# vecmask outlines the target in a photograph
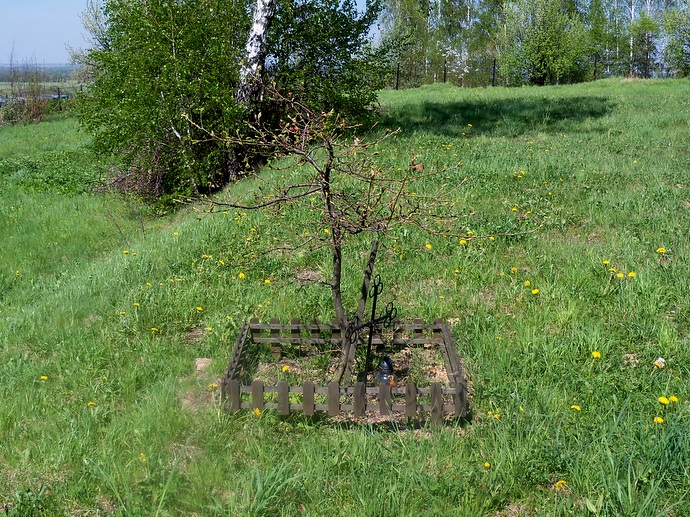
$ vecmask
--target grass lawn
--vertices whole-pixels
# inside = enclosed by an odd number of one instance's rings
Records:
[[[448,318],[471,384],[471,421],[434,430],[347,426],[296,415],[283,420],[270,411],[229,416],[220,405],[216,379],[224,373],[241,322],[251,316],[331,320],[333,314],[329,287],[295,280],[301,270],[329,275],[330,257],[327,251],[261,254],[289,233],[320,232],[308,208],[275,212],[209,211],[202,205],[157,218],[137,201],[93,189],[109,162],[88,151],[89,138],[71,117],[58,117],[37,125],[0,127],[0,506],[10,515],[340,515],[344,516],[491,515],[690,515],[690,296],[690,81],[630,81],[608,80],[574,86],[510,89],[459,89],[444,85],[381,93],[381,126],[403,130],[376,150],[381,168],[404,169],[413,157],[432,171],[462,163],[445,181],[460,184],[452,203],[465,239],[433,237],[411,228],[396,230],[385,242],[377,268],[385,284],[382,301],[394,300],[402,318]],[[369,241],[366,236],[352,240],[345,253],[345,306],[355,308]],[[225,195],[239,196],[257,186],[250,180],[234,185]],[[211,358],[209,369],[195,372],[195,358]],[[300,173],[276,169],[264,171],[269,176]]]

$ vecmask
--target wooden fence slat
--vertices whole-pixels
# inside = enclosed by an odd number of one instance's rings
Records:
[[[405,344],[405,341],[402,336],[402,328],[398,325],[397,324],[394,328],[392,342],[393,345],[401,345]]]
[[[254,317],[250,319],[250,328],[252,340],[256,338],[260,337],[260,331],[257,327],[258,324],[259,326],[259,319],[255,317]]]
[[[319,320],[315,318],[313,321],[313,325],[311,331],[311,338],[314,339],[322,339],[320,333],[321,328]]]
[[[413,329],[414,335],[414,340],[422,343],[425,341],[422,341],[424,324],[422,319],[416,318],[418,319],[414,319],[414,323],[415,325]]]
[[[330,382],[328,385],[328,412],[329,416],[338,416],[340,413],[340,385],[336,382]]]
[[[448,374],[448,379],[451,387],[455,386],[454,371],[452,360],[450,356],[450,351],[447,343],[444,339],[444,335],[442,332],[443,319],[437,318],[433,321],[440,327],[433,329],[433,339],[434,341],[438,340],[440,347],[445,367]]]
[[[415,383],[407,382],[405,389],[405,416],[409,418],[415,418],[417,414],[417,387]]]
[[[442,386],[439,382],[435,382],[431,384],[431,421],[432,425],[437,426],[441,425],[443,421],[443,393]]]
[[[354,386],[354,417],[360,417],[364,416],[366,409],[366,384],[363,382],[356,382]]]
[[[379,387],[379,397],[380,413],[382,416],[386,416],[390,414],[390,409],[392,405],[391,398],[391,388],[390,383],[386,382],[382,382]]]
[[[299,326],[300,318],[292,318],[290,322],[292,327],[290,332],[291,342],[294,343],[298,343],[301,338],[301,332]]]
[[[332,324],[331,343],[333,345],[340,346],[342,341],[341,331],[342,325],[340,325],[340,320],[334,319]]]
[[[251,387],[252,407],[261,411],[265,410],[264,409],[264,383],[260,380],[254,380]]]
[[[241,409],[240,384],[238,380],[233,379],[226,381],[225,386],[224,385],[226,399],[229,400],[229,410],[231,413],[235,413]]]
[[[269,337],[273,339],[275,343],[271,348],[271,354],[273,358],[277,361],[281,359],[282,352],[282,348],[279,343],[281,338],[280,331],[280,320],[276,318],[270,318],[270,324],[279,327],[270,329],[270,335]]]
[[[467,396],[466,385],[463,381],[456,383],[455,392],[453,395],[454,409],[454,413],[456,417],[462,417],[466,416],[467,402]]]
[[[283,380],[278,382],[277,389],[277,394],[278,398],[277,403],[278,407],[277,407],[279,415],[289,415],[290,411],[289,402],[289,386],[288,382]]]
[[[315,409],[315,395],[315,384],[311,381],[306,381],[303,386],[303,411],[306,416],[313,416]]]
[[[432,331],[432,337],[435,342],[443,341],[442,327],[444,323],[444,320],[440,318],[434,318],[434,327]]]

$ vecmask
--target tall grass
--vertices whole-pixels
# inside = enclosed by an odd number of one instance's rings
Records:
[[[382,126],[403,127],[403,133],[377,152],[382,167],[407,168],[412,153],[429,168],[463,163],[451,181],[465,181],[453,201],[467,237],[463,242],[429,236],[407,228],[392,236],[377,268],[386,286],[381,299],[394,299],[403,317],[448,318],[471,381],[472,420],[440,430],[338,425],[326,419],[280,418],[270,412],[227,416],[219,405],[216,381],[227,364],[239,324],[249,316],[329,320],[332,315],[328,288],[318,284],[299,285],[294,278],[299,269],[329,270],[327,253],[254,254],[277,243],[286,232],[316,231],[306,211],[207,213],[203,207],[154,220],[134,201],[94,193],[89,183],[99,177],[99,158],[88,153],[88,138],[67,118],[30,126],[0,128],[0,322],[0,502],[14,515],[331,515],[642,515],[688,513],[689,418],[688,275],[690,208],[687,144],[690,139],[690,84],[680,81],[606,81],[577,86],[524,89],[463,90],[441,86],[382,93]],[[363,237],[347,249],[345,287],[350,307],[355,305],[368,242]],[[195,372],[194,358],[211,357],[210,370]],[[254,187],[249,180],[232,186],[234,196]],[[498,234],[517,227],[536,230],[509,237]],[[300,174],[296,171],[267,170],[265,174]],[[652,364],[660,356],[667,362],[662,369]]]

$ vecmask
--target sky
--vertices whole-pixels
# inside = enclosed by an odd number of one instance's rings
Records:
[[[47,64],[69,64],[69,57],[66,47],[67,43],[76,48],[85,47],[86,43],[83,37],[84,31],[80,16],[86,6],[86,0],[0,0],[0,64],[8,64],[11,58],[17,64],[35,63],[40,65]]]
[[[86,46],[80,14],[85,10],[87,0],[0,0],[0,64],[8,64],[11,60],[17,64],[69,64],[69,55],[65,45],[68,44],[75,48],[82,48]],[[358,5],[364,5],[364,0],[357,0]]]

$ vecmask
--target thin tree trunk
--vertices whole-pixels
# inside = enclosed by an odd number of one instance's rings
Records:
[[[347,318],[342,299],[341,281],[342,271],[342,237],[340,228],[336,226],[332,229],[333,233],[333,243],[332,247],[333,259],[333,269],[331,281],[331,288],[336,319],[340,321],[344,327],[347,323]]]
[[[236,96],[238,102],[247,104],[258,100],[261,91],[260,74],[264,64],[268,46],[268,31],[275,12],[275,0],[256,0],[254,11],[252,27],[247,38],[245,57],[240,72],[240,78]]]
[[[334,381],[348,383],[354,361],[356,349],[356,343],[351,342],[345,332],[343,332],[343,343],[339,363],[333,378]],[[379,241],[375,240],[372,245],[363,280],[359,302],[355,321],[362,322],[364,318],[364,313],[369,293],[370,283],[379,245]]]

